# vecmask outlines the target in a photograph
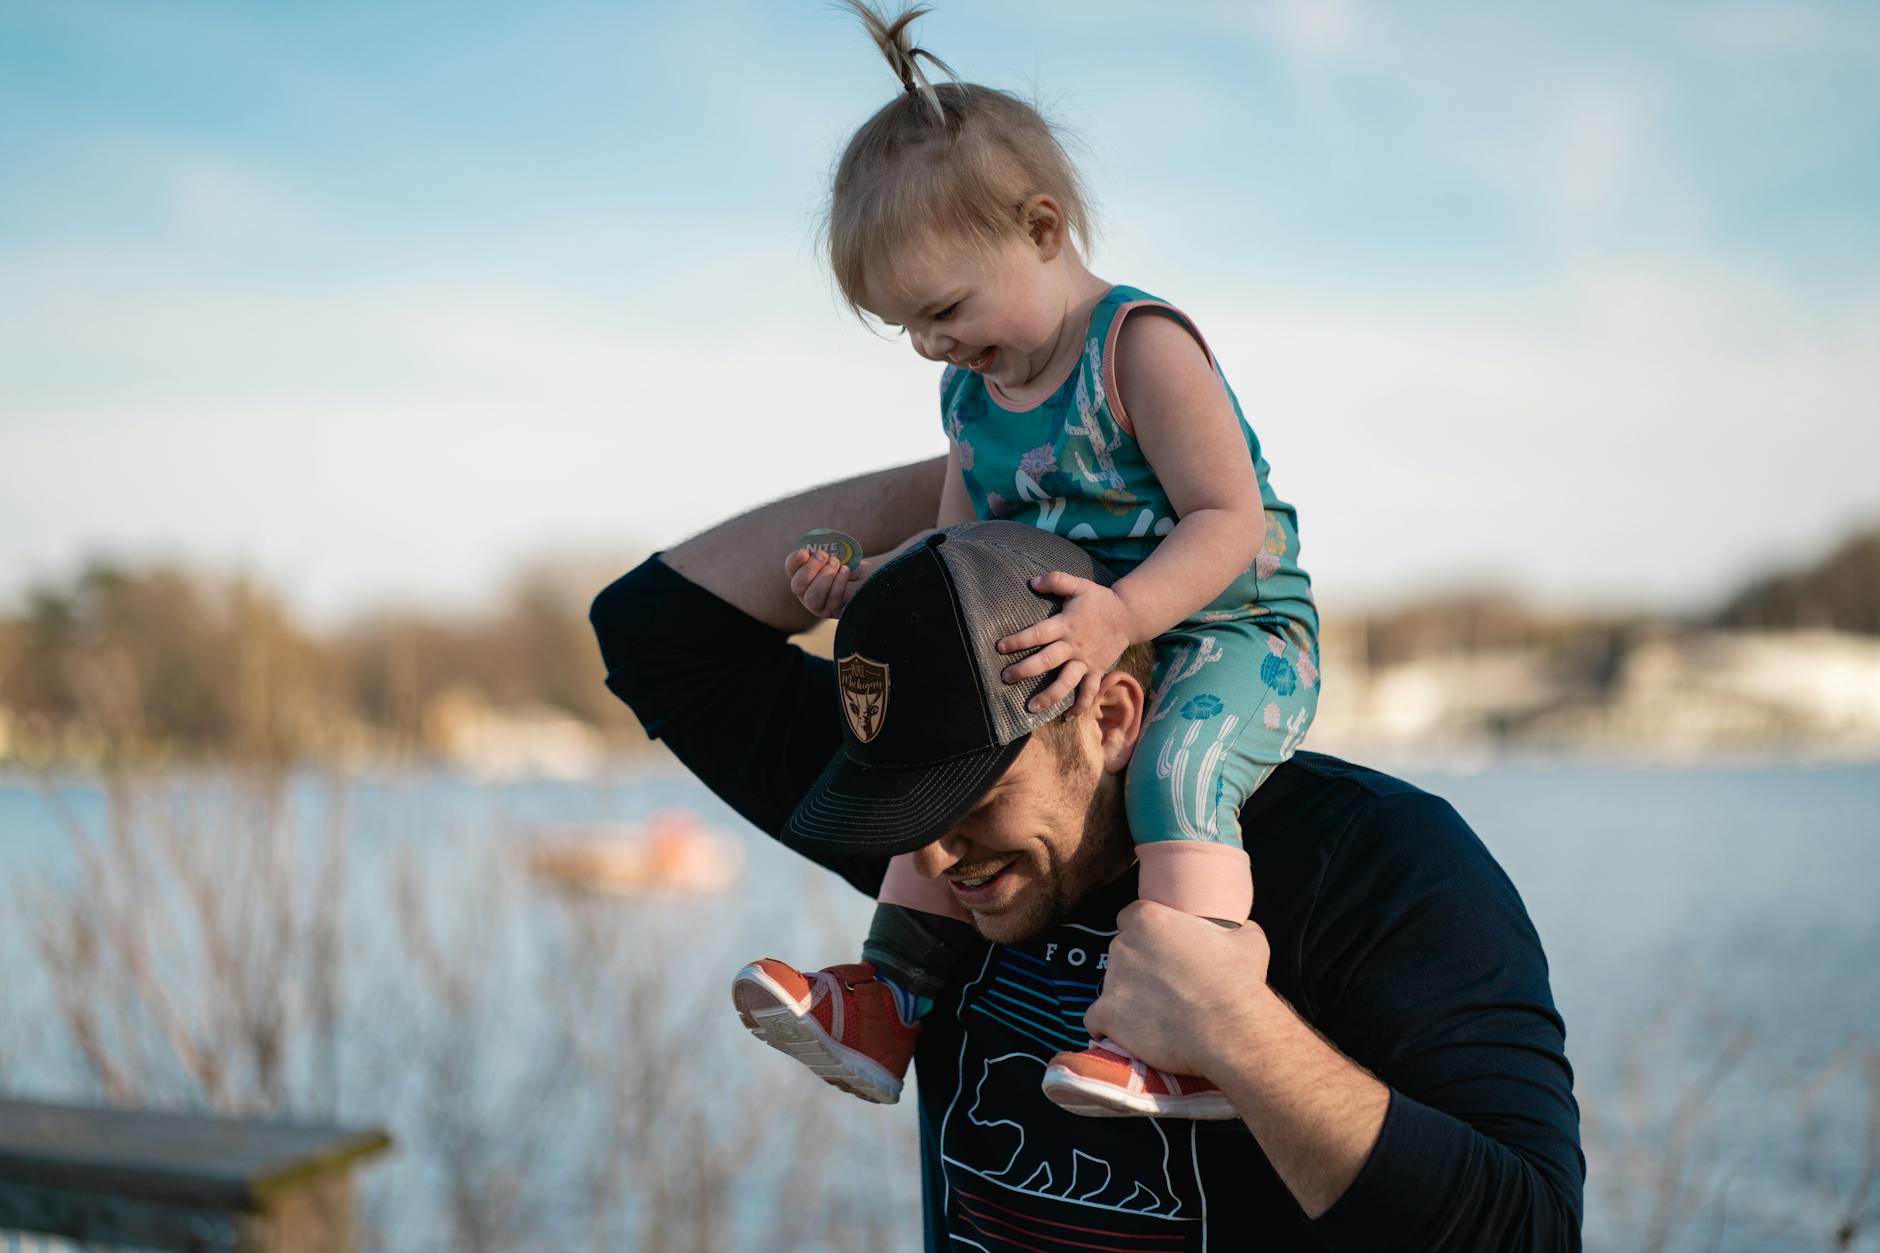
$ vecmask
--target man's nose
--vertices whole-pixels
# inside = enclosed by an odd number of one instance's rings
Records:
[[[915,869],[925,877],[937,878],[962,860],[965,847],[965,840],[958,835],[949,833],[915,851],[913,855]]]

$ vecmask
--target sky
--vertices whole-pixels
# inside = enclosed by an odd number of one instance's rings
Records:
[[[522,561],[582,555],[624,561],[798,487],[943,452],[932,365],[859,326],[840,305],[816,250],[815,224],[841,144],[899,85],[855,23],[822,2],[269,4],[11,0],[0,3],[0,606],[98,556],[254,574],[318,621],[388,605],[474,608]],[[1174,300],[1206,333],[1300,519],[1306,564],[1328,607],[1495,582],[1551,603],[1697,612],[1771,565],[1808,559],[1880,513],[1880,7],[1869,3],[1576,4],[938,0],[916,35],[966,78],[1034,97],[1066,132],[1097,205],[1093,271]]]

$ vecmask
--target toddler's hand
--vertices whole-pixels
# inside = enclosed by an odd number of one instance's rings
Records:
[[[869,561],[862,562],[859,569],[853,570],[829,553],[803,547],[790,552],[785,562],[785,570],[793,593],[809,611],[819,617],[834,619],[839,617],[853,591],[865,580],[870,570]]]
[[[1002,677],[1010,684],[1062,667],[1056,679],[1027,704],[1032,713],[1047,708],[1075,690],[1078,696],[1067,716],[1077,718],[1093,706],[1101,678],[1131,641],[1132,617],[1122,599],[1106,586],[1062,572],[1053,572],[1030,580],[1033,591],[1066,598],[1060,612],[1029,628],[1000,639],[996,648],[1003,654],[1036,647],[1038,652],[1004,669]]]

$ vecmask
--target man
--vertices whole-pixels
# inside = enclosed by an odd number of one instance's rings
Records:
[[[958,884],[982,938],[926,1021],[916,1053],[929,1248],[1104,1249],[1578,1249],[1583,1168],[1569,1071],[1539,941],[1511,884],[1450,806],[1397,780],[1311,753],[1276,771],[1243,813],[1258,892],[1251,922],[1234,931],[1139,901],[1121,811],[1121,783],[1147,708],[1140,676],[1112,671],[1089,715],[1045,733],[1005,738],[985,682],[903,682],[869,718],[992,728],[998,764],[956,824],[915,854],[920,871]],[[817,524],[847,528],[870,551],[885,550],[935,516],[940,469],[932,462],[834,485],[754,511],[650,560],[599,595],[592,613],[612,687],[706,784],[762,829],[776,835],[856,745],[839,704],[836,668],[787,642],[810,621],[778,575],[780,549]],[[1081,1118],[1048,1101],[1039,1088],[1047,1058],[1082,1045],[1086,1027],[1163,1071],[1207,1075],[1241,1115],[1237,1122]],[[963,561],[991,523],[944,535],[962,550],[915,548],[903,561],[946,565],[947,611],[930,637],[958,674],[1007,629],[983,608],[989,600],[1033,597],[1021,579],[1000,587],[996,563]],[[856,825],[881,837],[798,845],[871,895],[880,883],[897,824],[858,808]],[[908,630],[933,628],[932,578],[920,600],[895,607]]]

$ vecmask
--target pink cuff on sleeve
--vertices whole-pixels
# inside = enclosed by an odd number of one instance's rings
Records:
[[[1138,894],[1141,899],[1150,900],[1193,915],[1238,922],[1250,916],[1254,893],[1249,858],[1245,850],[1231,845],[1197,840],[1160,840],[1135,845],[1140,864]]]

